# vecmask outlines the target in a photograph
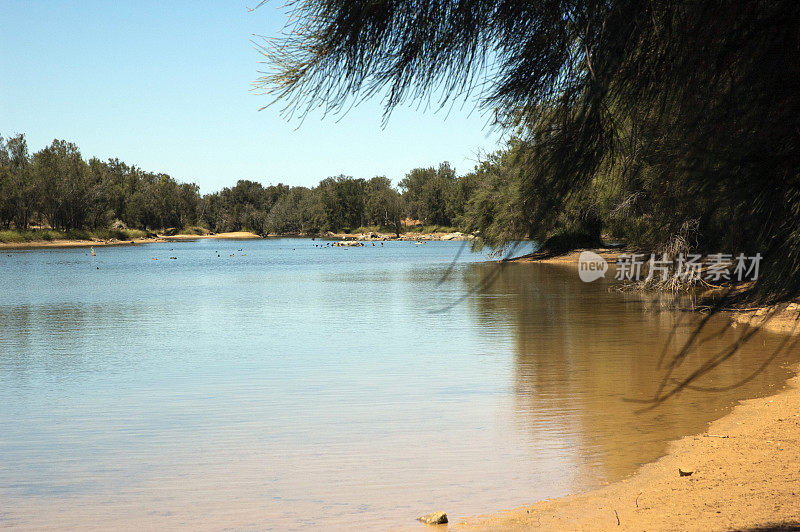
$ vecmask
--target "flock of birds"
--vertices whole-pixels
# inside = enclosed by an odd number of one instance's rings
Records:
[[[314,247],[319,248],[337,247],[337,242],[328,242],[324,244],[314,244]],[[91,246],[90,249],[91,256],[96,257],[97,255],[95,251],[93,246]],[[242,253],[243,249],[242,247],[236,251],[239,252],[241,257],[247,256],[247,253]],[[418,245],[426,243],[425,241],[416,241],[415,244]],[[215,250],[217,257],[221,257],[221,254],[219,250]],[[178,257],[174,256],[170,256],[169,259],[172,260],[178,260]],[[158,261],[158,257],[151,257],[152,261]],[[230,253],[229,257],[233,257],[236,256],[236,253]],[[372,247],[376,247],[376,242],[371,242]],[[380,247],[384,246],[384,242],[380,242]],[[169,250],[174,252],[174,247]],[[298,248],[292,248],[293,252]],[[99,266],[96,268],[99,269]],[[362,242],[362,246],[364,245]]]
[[[215,250],[217,257],[221,257],[221,253],[217,250]],[[232,257],[236,256],[236,253],[231,253],[228,257]],[[173,260],[177,260],[177,257],[171,256],[170,259]],[[247,254],[245,253],[240,253],[240,256],[247,256]],[[238,252],[242,252],[244,250],[240,248],[236,251]],[[157,261],[158,259],[154,257],[153,256],[152,260]],[[174,248],[171,248],[170,251],[174,251]]]

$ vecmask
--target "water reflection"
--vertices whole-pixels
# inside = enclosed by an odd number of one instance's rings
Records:
[[[536,433],[548,431],[571,435],[581,472],[577,476],[585,486],[601,480],[614,480],[629,474],[639,465],[663,455],[667,441],[703,430],[709,421],[719,417],[739,399],[763,394],[784,382],[789,373],[786,366],[797,359],[796,349],[783,353],[750,383],[725,392],[703,392],[687,390],[656,408],[642,411],[642,405],[625,399],[652,399],[664,375],[657,367],[663,349],[667,359],[676,354],[696,328],[700,317],[693,313],[670,311],[655,300],[644,301],[637,296],[609,292],[607,283],[579,283],[573,266],[534,264],[507,264],[502,266],[481,264],[473,267],[464,277],[470,285],[481,279],[493,279],[484,292],[471,298],[479,320],[500,335],[497,323],[504,323],[514,339],[515,412],[520,429]],[[730,359],[696,383],[701,386],[721,387],[740,382],[756,370],[766,358],[783,344],[780,336],[760,331]],[[676,377],[694,369],[711,354],[725,348],[741,336],[741,329],[731,328],[728,318],[717,316],[708,322],[697,346],[691,350]]]

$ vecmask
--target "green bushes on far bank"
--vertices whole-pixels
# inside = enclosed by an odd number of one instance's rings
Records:
[[[0,230],[0,243],[19,243],[67,240],[110,240],[114,239],[119,240],[130,240],[147,237],[150,233],[142,230],[128,229],[99,229],[90,231],[73,229],[64,231],[49,229],[31,229],[27,230]]]

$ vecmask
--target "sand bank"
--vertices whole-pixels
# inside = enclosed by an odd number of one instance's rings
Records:
[[[552,264],[577,264],[582,251],[591,251],[599,255],[610,263],[616,263],[618,255],[624,251],[618,248],[595,248],[593,249],[579,249],[561,253],[553,253],[546,251],[541,251],[508,260],[514,262],[532,262]]]
[[[203,239],[209,238],[216,239],[257,239],[262,237],[254,233],[246,232],[229,232],[204,235],[177,235],[171,236],[159,235],[153,238],[137,238],[129,240],[119,240],[115,239],[103,240],[61,240],[18,242],[0,242],[0,249],[57,248],[119,246],[141,244],[160,242],[168,242]]]

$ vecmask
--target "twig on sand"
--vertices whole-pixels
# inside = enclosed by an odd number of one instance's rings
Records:
[[[619,516],[616,509],[614,509],[614,511],[617,521],[617,525],[620,526],[620,521]]]

